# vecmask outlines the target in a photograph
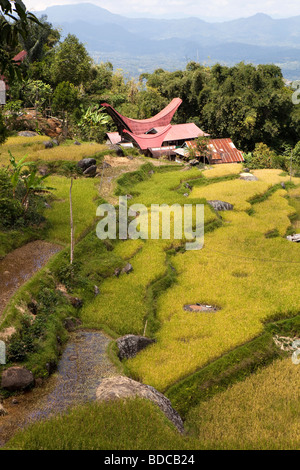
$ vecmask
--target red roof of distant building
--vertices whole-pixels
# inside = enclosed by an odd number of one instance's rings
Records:
[[[237,149],[230,138],[225,138],[223,139],[213,139],[209,140],[208,147],[211,151],[211,155],[212,163],[226,163],[243,162],[244,160],[243,153]],[[186,144],[189,147],[195,148],[197,144],[193,141],[187,141]]]
[[[16,62],[23,62],[27,55],[27,51],[23,50],[17,54],[12,60]]]
[[[171,121],[174,114],[182,102],[181,98],[174,98],[165,108],[152,118],[142,120],[132,119],[124,116],[119,113],[110,105],[106,103],[101,104],[106,108],[107,112],[112,118],[115,122],[118,128],[119,133],[122,134],[124,129],[134,134],[139,135],[144,134],[151,129],[158,126],[163,127],[169,125]]]
[[[22,62],[23,62],[27,55],[27,51],[23,50],[22,51],[18,53],[15,57],[11,60],[18,63],[17,65],[18,65]],[[0,75],[0,81],[4,81],[6,84],[6,90],[10,89],[6,81],[6,77],[4,75]]]

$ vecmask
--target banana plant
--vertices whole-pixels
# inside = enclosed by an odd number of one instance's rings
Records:
[[[51,187],[46,186],[43,184],[43,180],[48,177],[48,175],[40,176],[37,175],[37,170],[34,170],[29,174],[22,177],[25,187],[26,192],[22,200],[22,204],[25,208],[25,212],[28,209],[29,199],[30,194],[34,194],[49,193],[50,191],[56,189]]]
[[[10,170],[11,174],[10,178],[13,190],[13,198],[15,198],[15,193],[17,185],[21,178],[21,174],[22,170],[25,166],[29,167],[34,163],[32,162],[25,162],[27,155],[24,156],[20,161],[16,162],[15,158],[12,154],[10,150],[9,152],[10,158],[10,166],[8,166],[8,170]]]

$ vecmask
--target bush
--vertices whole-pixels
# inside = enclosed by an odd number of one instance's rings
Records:
[[[257,143],[254,150],[252,154],[251,161],[249,166],[252,168],[263,169],[267,169],[274,168],[274,161],[276,160],[276,156],[275,152],[270,149],[266,144],[262,143]]]
[[[12,187],[9,176],[6,170],[0,170],[0,227],[6,228],[14,225],[16,221],[23,213],[23,209],[21,203],[17,200],[13,198],[13,192]]]

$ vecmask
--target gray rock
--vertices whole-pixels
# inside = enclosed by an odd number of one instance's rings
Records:
[[[249,168],[244,168],[244,172],[246,173],[250,173],[250,172]]]
[[[189,183],[185,183],[184,187],[185,185],[185,189],[186,188],[190,190],[192,190],[192,188]]]
[[[121,360],[126,359],[133,358],[139,352],[145,348],[149,345],[155,342],[155,340],[142,336],[129,334],[124,336],[117,339],[117,344],[119,351],[118,355]]]
[[[84,175],[88,177],[93,177],[95,176],[97,171],[97,166],[95,165],[93,165],[89,167],[83,172],[83,176]]]
[[[85,158],[81,160],[77,163],[77,165],[83,172],[88,168],[94,165],[96,165],[96,160],[93,158]]]
[[[57,146],[59,146],[59,141],[56,139],[52,139],[52,143]]]
[[[99,295],[100,293],[99,287],[96,285],[94,287],[94,292],[95,296]]]
[[[127,263],[123,269],[121,271],[122,274],[128,274],[133,271],[133,268],[131,264],[129,263]]]
[[[220,211],[233,210],[233,205],[227,202],[222,201],[218,200],[210,200],[206,202],[211,206],[217,211]]]
[[[32,131],[20,131],[19,133],[18,131],[18,136],[28,137],[32,137],[40,135],[36,132]]]
[[[54,145],[52,141],[47,141],[45,142],[44,143],[45,149],[50,149],[54,147]]]
[[[199,164],[199,161],[196,159],[192,159],[194,160],[190,160],[189,163],[190,166],[195,166]]]
[[[246,181],[256,181],[259,179],[256,176],[250,173],[241,173],[240,175],[240,179],[242,179]]]
[[[283,189],[286,189],[286,186],[284,182],[282,182],[280,183]]]
[[[107,378],[103,380],[97,390],[96,395],[98,401],[105,401],[130,398],[133,398],[137,396],[151,401],[159,407],[160,409],[172,423],[176,426],[180,433],[184,432],[183,422],[180,416],[172,406],[170,400],[154,388],[148,385],[142,384],[126,377],[122,376],[114,376],[116,377]]]
[[[183,195],[184,197],[188,197],[189,195],[189,193],[184,193]]]
[[[124,152],[122,148],[120,146],[116,145],[111,145],[110,148],[111,149],[115,151],[118,157],[119,156],[124,156]]]
[[[81,145],[81,143],[76,140],[75,139],[74,145]]]
[[[4,370],[2,374],[1,384],[1,388],[11,391],[17,391],[26,389],[34,384],[34,377],[31,371],[27,370],[26,368],[18,367],[11,367],[11,368]]]

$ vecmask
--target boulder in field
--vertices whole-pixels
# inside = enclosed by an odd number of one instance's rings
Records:
[[[18,391],[26,389],[34,384],[34,377],[31,371],[25,368],[19,367],[12,367],[3,371],[2,376],[1,383],[1,387],[9,391]]]
[[[84,176],[89,177],[94,177],[96,174],[97,170],[97,166],[96,165],[92,165],[88,167],[83,173]]]
[[[117,339],[117,344],[119,351],[118,355],[120,359],[127,359],[132,358],[139,352],[145,348],[149,345],[155,342],[155,340],[142,336],[129,334],[124,336]]]
[[[93,158],[85,158],[81,160],[77,163],[77,165],[83,172],[90,167],[94,165],[96,165],[96,160]]]
[[[119,146],[115,144],[116,145],[110,145],[110,149],[115,151],[117,155],[118,156],[122,157],[124,156],[124,152],[122,148]]]
[[[151,401],[160,408],[160,409],[165,415],[176,427],[182,434],[184,431],[183,422],[180,416],[172,406],[169,399],[152,387],[135,381],[127,377],[121,376],[115,376],[103,380],[97,390],[96,395],[98,401],[107,401],[120,399],[133,398],[137,396]]]
[[[240,179],[247,181],[256,181],[259,179],[256,176],[250,173],[241,173],[240,175]]]
[[[32,137],[40,135],[36,132],[32,131],[20,131],[19,133],[18,131],[18,136],[28,137]]]
[[[133,268],[131,264],[129,263],[127,263],[121,271],[122,274],[128,274],[133,271]]]
[[[233,205],[227,202],[216,200],[208,200],[207,203],[213,207],[216,211],[222,211],[233,210]]]
[[[54,145],[52,141],[47,141],[45,142],[44,143],[45,149],[50,149],[54,147]]]

